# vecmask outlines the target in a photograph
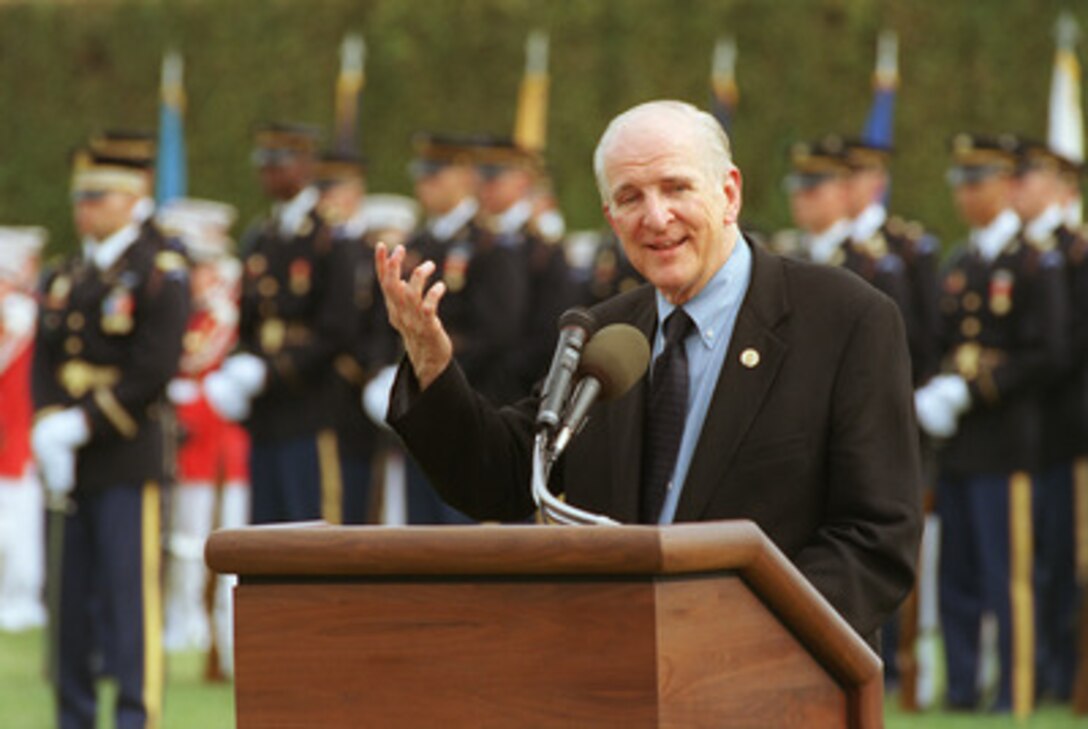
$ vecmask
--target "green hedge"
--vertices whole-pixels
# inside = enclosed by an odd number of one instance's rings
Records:
[[[248,161],[249,130],[258,120],[279,119],[331,123],[339,43],[346,30],[360,30],[369,44],[362,127],[374,191],[411,192],[406,172],[411,132],[420,129],[505,132],[511,130],[527,32],[538,27],[550,30],[552,90],[548,153],[571,227],[594,227],[602,224],[590,167],[591,149],[608,118],[636,101],[669,96],[707,105],[710,53],[719,34],[736,36],[741,100],[734,130],[735,154],[745,175],[746,221],[768,231],[788,224],[788,210],[780,186],[788,142],[834,130],[859,132],[869,104],[875,37],[883,27],[899,31],[902,81],[897,105],[893,208],[926,222],[948,241],[962,233],[943,180],[946,138],[959,129],[1020,131],[1043,136],[1053,51],[1052,27],[1060,9],[1071,9],[1088,35],[1088,4],[1048,0],[564,0],[194,0],[167,2],[0,2],[0,223],[46,225],[52,233],[51,251],[70,250],[74,244],[67,198],[67,152],[93,129],[156,125],[159,69],[164,47],[176,46],[185,54],[191,194],[234,202],[246,220],[264,206]]]

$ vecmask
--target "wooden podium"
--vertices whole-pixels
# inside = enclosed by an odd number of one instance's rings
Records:
[[[882,662],[752,522],[736,521],[671,526],[573,527],[539,526],[419,527],[336,527],[313,523],[255,527],[218,532],[209,540],[206,557],[213,570],[240,575],[235,597],[236,708],[238,729],[397,727],[592,727],[697,729],[701,727],[882,727]]]

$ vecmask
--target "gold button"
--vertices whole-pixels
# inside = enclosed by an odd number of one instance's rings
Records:
[[[740,354],[740,363],[747,368],[755,368],[759,363],[761,358],[759,352],[752,348],[747,348]]]
[[[961,324],[961,332],[965,337],[972,338],[977,337],[981,330],[981,325],[979,320],[975,317],[966,317]]]
[[[268,276],[263,276],[258,283],[258,293],[262,296],[267,297],[271,297],[275,296],[279,289],[279,285],[275,278]]]
[[[81,353],[83,349],[83,342],[79,337],[73,336],[65,338],[64,346],[65,352],[71,355],[76,355]]]
[[[969,312],[975,312],[979,310],[981,306],[981,298],[977,292],[970,292],[963,296],[963,308]]]
[[[74,311],[68,314],[66,321],[68,328],[74,331],[81,331],[85,323],[85,319],[81,312]]]
[[[246,267],[250,275],[254,277],[260,276],[268,269],[267,260],[262,254],[253,254],[246,259]]]

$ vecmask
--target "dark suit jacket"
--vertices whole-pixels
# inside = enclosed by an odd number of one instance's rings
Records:
[[[870,639],[912,586],[921,525],[920,480],[909,359],[902,320],[893,302],[850,272],[778,257],[755,247],[751,281],[678,506],[676,521],[752,518],[859,633]],[[452,366],[421,394],[408,366],[401,369],[390,410],[390,421],[450,504],[480,519],[519,520],[534,511],[530,490],[531,438],[537,402],[533,397],[497,412],[471,393],[457,367]],[[621,398],[595,406],[586,428],[575,439],[553,473],[553,484],[572,504],[630,523],[638,516],[643,408],[647,390],[645,377]],[[656,317],[653,288],[644,286],[593,308],[601,324],[626,321],[652,336]],[[740,354],[750,348],[760,355],[756,367],[743,366]]]

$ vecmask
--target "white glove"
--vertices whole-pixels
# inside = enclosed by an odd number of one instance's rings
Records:
[[[55,495],[63,495],[72,491],[75,485],[76,459],[76,450],[90,441],[90,426],[85,414],[79,407],[72,407],[42,417],[33,427],[31,435],[32,448],[40,469],[42,479],[48,492]]]
[[[228,357],[220,370],[233,379],[236,384],[242,391],[247,399],[251,399],[265,388],[267,373],[267,366],[261,358],[249,353],[240,353]]]
[[[919,424],[923,431],[935,438],[948,438],[954,435],[958,428],[958,419],[970,406],[970,392],[963,378],[954,374],[944,374],[932,378],[927,384],[915,391],[915,408]]]
[[[195,380],[188,378],[174,378],[168,384],[166,390],[166,394],[171,403],[175,405],[182,406],[190,404],[196,401],[200,396],[200,385]]]
[[[12,292],[4,296],[0,302],[0,318],[3,330],[16,336],[22,336],[30,333],[34,328],[37,316],[37,305],[34,299],[28,295],[17,292]]]
[[[203,381],[203,388],[206,399],[213,410],[221,417],[229,421],[239,422],[248,417],[250,410],[250,397],[245,394],[234,379],[225,370],[218,370],[207,375]]]
[[[367,384],[364,388],[362,396],[362,405],[363,409],[371,420],[378,425],[386,429],[390,429],[386,421],[388,411],[391,392],[395,379],[397,370],[397,366],[387,366],[378,372]]]

